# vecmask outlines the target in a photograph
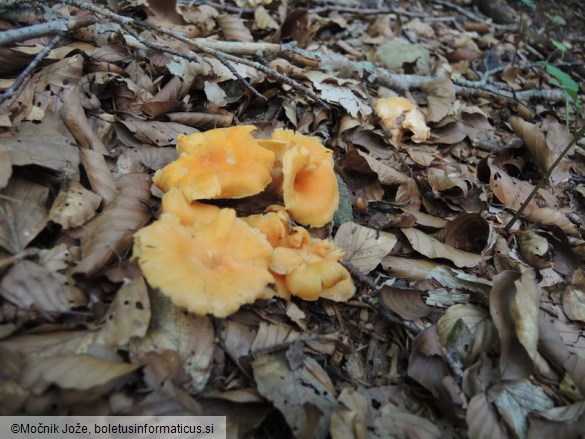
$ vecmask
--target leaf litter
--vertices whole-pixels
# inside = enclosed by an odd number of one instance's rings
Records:
[[[445,2],[378,2],[373,10],[351,0],[340,5],[273,1],[216,3],[148,1],[117,4],[117,14],[140,11],[153,28],[141,35],[104,18],[75,31],[53,49],[18,90],[0,104],[0,414],[204,414],[228,416],[228,437],[366,438],[405,437],[578,437],[585,428],[585,313],[583,155],[578,146],[565,157],[510,231],[503,229],[572,137],[570,125],[575,116],[562,99],[522,100],[522,93],[543,90],[553,96],[556,85],[536,63],[544,60],[519,31],[487,21],[481,0],[479,11]],[[161,215],[160,190],[152,184],[152,174],[177,159],[177,136],[246,124],[257,127],[258,138],[267,139],[279,127],[319,138],[333,156],[341,200],[333,223],[309,230],[312,237],[331,241],[344,252],[342,263],[358,288],[346,302],[266,296],[223,319],[191,314],[150,286],[131,257],[132,235]],[[42,36],[0,47],[2,91],[9,89],[19,73],[50,40]],[[63,3],[16,11],[2,22],[2,31],[49,20],[58,9],[63,18],[89,13]],[[572,5],[562,43],[581,60],[584,41],[579,37],[581,5]],[[548,32],[554,32],[554,6],[537,0],[538,15],[521,8],[517,13]],[[259,215],[261,203],[247,198],[214,204]],[[207,50],[198,50],[161,29],[186,33]],[[266,190],[260,201],[282,199]],[[289,80],[265,70],[262,61]],[[572,73],[583,80],[578,65]]]

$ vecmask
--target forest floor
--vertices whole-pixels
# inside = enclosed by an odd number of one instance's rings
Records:
[[[460,2],[239,0],[222,2],[135,0],[105,2],[0,0],[0,414],[78,415],[227,415],[228,437],[289,438],[580,438],[585,430],[585,148],[580,91],[584,80],[585,8],[579,1]],[[353,296],[329,291],[302,299],[288,273],[317,266],[307,259],[287,271],[278,297],[263,294],[238,302],[251,274],[242,269],[225,281],[211,263],[211,282],[199,288],[203,269],[191,261],[196,250],[213,254],[218,265],[241,251],[235,226],[252,230],[246,218],[284,200],[273,184],[259,195],[206,201],[234,214],[232,230],[176,223],[153,246],[167,250],[153,268],[172,285],[149,270],[147,232],[160,223],[162,184],[153,185],[153,174],[177,160],[177,136],[243,125],[253,126],[255,139],[269,139],[278,128],[317,138],[331,153],[340,200],[333,222],[309,229],[313,242],[327,249],[330,264]],[[325,191],[328,183],[318,183],[304,194],[311,199]],[[283,213],[288,230],[307,232]],[[178,233],[197,244],[185,250]],[[246,140],[276,148],[283,142]],[[309,176],[321,162],[299,168]],[[185,299],[185,295],[205,293],[205,298]],[[219,308],[200,308],[210,300]]]

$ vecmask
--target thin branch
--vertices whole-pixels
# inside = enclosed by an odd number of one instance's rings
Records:
[[[0,47],[9,45],[18,42],[49,35],[54,35],[92,25],[98,20],[93,16],[85,16],[68,20],[57,20],[9,30],[0,33]]]
[[[56,45],[60,43],[66,33],[62,33],[62,34],[55,36],[32,60],[18,76],[13,84],[4,91],[0,96],[0,104],[9,99],[12,98],[17,91],[22,85],[26,79],[38,65],[49,53]]]

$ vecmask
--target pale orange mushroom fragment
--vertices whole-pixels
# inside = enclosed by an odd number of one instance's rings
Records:
[[[178,159],[155,173],[153,181],[156,186],[167,193],[172,187],[179,187],[188,201],[223,198],[242,198],[260,193],[272,180],[270,171],[275,159],[275,153],[261,146],[251,133],[256,127],[243,125],[227,128],[221,128],[199,133],[178,136],[177,149],[180,155]]]
[[[190,202],[185,199],[182,191],[178,188],[172,188],[162,196],[162,212],[176,216],[180,221],[183,226],[190,226],[196,223],[203,224],[207,224],[215,220],[221,209],[219,207],[203,203],[196,201]]]
[[[179,218],[170,214],[163,214],[160,219],[135,233],[134,254],[133,258],[137,260],[145,277],[152,287],[158,288],[178,306],[200,315],[209,314],[219,317],[225,317],[237,311],[242,305],[253,303],[256,299],[267,297],[267,285],[274,282],[274,278],[268,269],[268,265],[273,249],[262,233],[252,228],[236,216],[234,209],[220,209],[215,220],[207,224],[196,223],[188,227],[181,225]]]
[[[407,99],[400,97],[389,97],[376,100],[375,111],[376,115],[380,118],[382,125],[392,134],[394,143],[398,141],[402,135],[404,131],[409,130],[414,134],[411,138],[413,142],[420,143],[426,141],[430,136],[430,129],[426,124],[424,116],[418,107]]]

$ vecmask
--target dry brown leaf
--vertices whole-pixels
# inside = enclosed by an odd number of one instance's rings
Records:
[[[469,439],[499,438],[503,438],[507,436],[505,429],[500,425],[497,413],[495,409],[489,402],[486,394],[482,392],[475,395],[469,402],[466,414],[466,420],[468,427]]]
[[[468,181],[462,178],[442,175],[437,175],[429,172],[428,179],[429,183],[432,187],[434,192],[449,199],[452,202],[459,205],[462,204],[472,186]]]
[[[263,6],[260,6],[255,9],[254,14],[255,22],[255,26],[260,29],[279,29],[279,24],[269,13]]]
[[[0,285],[1,296],[20,309],[36,311],[45,317],[49,318],[53,315],[59,315],[86,304],[87,300],[80,290],[70,284],[67,278],[60,273],[52,272],[32,261],[24,260],[14,265],[4,276]]]
[[[497,338],[493,324],[489,318],[489,314],[484,308],[471,304],[456,304],[448,308],[437,323],[437,331],[442,345],[447,346],[458,342],[457,338],[464,338],[454,330],[459,322],[463,323],[470,336],[470,340],[465,340],[463,348],[459,353],[465,361],[465,364],[472,364],[483,353],[488,351],[492,344]]]
[[[147,121],[127,120],[125,121],[120,121],[136,138],[142,142],[157,146],[166,146],[176,144],[177,134],[185,134],[187,135],[199,131],[189,126],[173,122]]]
[[[210,375],[213,358],[215,333],[213,325],[208,316],[197,316],[189,313],[173,304],[170,299],[157,292],[151,295],[151,306],[152,318],[146,335],[140,338],[136,337],[129,340],[130,357],[135,362],[142,361],[147,353],[154,351],[158,352],[166,350],[173,350],[179,354],[183,368],[190,378],[184,385],[188,391],[195,393],[201,392],[206,385]]]
[[[421,296],[421,292],[413,289],[400,288],[389,286],[384,286],[380,292],[380,299],[385,306],[399,315],[406,320],[416,320],[427,316],[433,309],[425,304]]]
[[[383,267],[389,274],[398,279],[403,279],[410,282],[413,281],[423,280],[427,278],[429,272],[442,264],[426,260],[404,258],[393,256],[385,256],[381,262]]]
[[[338,398],[338,406],[333,413],[329,430],[332,439],[344,439],[348,438],[361,439],[366,439],[369,437],[366,424],[368,417],[368,403],[365,397],[352,388],[348,387],[343,389]]]
[[[248,28],[244,24],[242,20],[238,17],[233,15],[221,15],[216,19],[226,40],[230,41],[249,42],[254,40]]]
[[[175,148],[169,147],[158,147],[147,145],[143,145],[136,148],[129,148],[122,153],[118,159],[118,173],[129,173],[136,172],[135,169],[140,169],[142,164],[146,168],[157,171],[178,158],[178,154]]]
[[[12,163],[9,151],[7,145],[3,143],[4,144],[0,144],[0,190],[4,188],[7,184],[12,174]],[[6,139],[2,139],[3,141]]]
[[[581,437],[585,427],[585,402],[579,401],[567,406],[555,407],[545,411],[534,412],[529,415],[529,424],[528,428],[527,439],[549,439],[553,437],[572,438],[576,439]]]
[[[547,239],[532,230],[525,230],[519,232],[517,235],[520,253],[525,261],[534,268],[541,269],[551,267],[552,265],[546,256],[549,250],[549,245]]]
[[[516,332],[516,328],[520,328],[524,333],[524,342],[533,355],[535,354],[534,335],[538,338],[538,327],[532,337],[525,330],[533,330],[535,322],[538,326],[538,303],[536,309],[536,321],[534,314],[534,300],[523,299],[528,307],[526,311],[528,315],[523,319],[523,323],[515,324],[515,320],[521,312],[515,299],[517,292],[517,282],[521,282],[522,274],[516,271],[507,270],[500,273],[494,279],[494,283],[490,297],[490,314],[499,333],[501,342],[500,357],[500,368],[503,379],[521,379],[530,376],[534,369],[534,365],[529,352],[520,341]]]
[[[150,301],[144,279],[141,277],[124,285],[117,293],[104,318],[105,323],[97,335],[95,341],[98,343],[121,348],[126,347],[130,339],[134,337],[142,337],[146,335],[151,316]]]
[[[217,113],[186,112],[181,112],[169,113],[166,115],[170,121],[203,129],[211,129],[231,126],[234,117],[233,113],[228,112],[224,112],[224,110],[217,110]]]
[[[103,155],[99,152],[88,149],[81,149],[80,154],[81,162],[86,172],[92,188],[98,195],[102,197],[106,204],[109,204],[117,195],[116,183]]]
[[[437,439],[442,437],[442,433],[440,429],[429,420],[410,413],[403,409],[392,404],[388,404],[380,409],[380,416],[376,419],[375,428],[378,437],[415,437],[419,439]]]
[[[131,241],[133,233],[146,223],[150,215],[148,207],[148,202],[150,198],[150,177],[145,174],[125,174],[116,181],[120,191],[116,197],[104,210],[100,215],[88,223],[84,231],[81,244],[82,258],[73,272],[82,273],[89,277],[93,276],[114,257],[118,257],[127,248]]]
[[[65,92],[62,96],[63,104],[60,110],[60,114],[65,124],[73,136],[82,148],[91,149],[106,156],[107,151],[101,140],[92,129],[86,116],[80,100],[80,88],[77,86]]]
[[[261,321],[257,332],[251,347],[251,351],[255,353],[272,349],[280,346],[287,345],[292,343],[301,336],[300,332],[294,330],[292,326],[282,323],[272,324]]]
[[[99,206],[102,199],[100,196],[86,189],[78,182],[75,181],[68,184],[64,184],[54,202],[48,216],[48,220],[61,225],[66,230],[81,225],[94,216],[96,211]]]
[[[523,214],[523,218],[524,218],[531,222],[543,225],[554,225],[559,227],[564,232],[569,235],[575,236],[579,236],[579,228],[569,220],[564,212],[561,210],[548,207],[541,207],[543,208],[526,209]]]
[[[65,172],[73,178],[78,176],[79,153],[77,147],[73,146],[69,140],[58,132],[43,125],[38,125],[27,122],[19,125],[15,136],[2,138],[1,142],[8,150],[12,164],[18,166],[35,165],[61,172]]]
[[[448,222],[443,230],[441,231],[440,238],[444,243],[457,249],[469,252],[485,254],[490,251],[496,241],[497,235],[492,225],[477,213],[461,213],[453,220]]]
[[[442,258],[450,260],[458,267],[475,267],[484,261],[487,257],[472,253],[463,251],[442,243],[436,239],[414,228],[410,228],[401,230],[415,250],[424,255],[432,259],[437,258]]]
[[[437,122],[447,116],[450,110],[451,105],[455,100],[456,96],[453,84],[448,76],[444,75],[437,79],[426,82],[420,86],[422,90],[427,93],[428,106],[426,114],[426,122]]]
[[[437,332],[436,324],[427,328],[417,335],[413,342],[412,350],[409,355],[407,372],[409,376],[423,386],[433,395],[436,404],[440,407],[443,413],[449,413],[453,415],[458,412],[463,402],[459,395],[460,391],[450,374],[444,357],[443,350]]]
[[[363,273],[367,274],[377,266],[387,254],[388,255],[397,242],[397,240],[394,234],[373,229],[361,226],[353,222],[346,222],[340,226],[335,236],[334,241],[337,246],[345,251],[345,259]]]
[[[47,222],[47,212],[45,207],[49,192],[48,188],[14,175],[0,194],[0,246],[11,253],[16,254],[24,250],[29,243],[42,231]]]
[[[546,171],[551,165],[555,158],[547,144],[546,137],[540,126],[525,121],[521,118],[517,116],[511,116],[508,121],[514,130],[524,142],[537,165],[541,171]]]
[[[102,359],[88,355],[76,354],[64,354],[64,355],[45,357],[30,356],[21,377],[21,382],[24,387],[32,389],[36,394],[40,393],[52,385],[56,385],[64,389],[86,390],[106,384],[129,374],[141,367],[140,365]]]
[[[332,413],[337,405],[335,398],[335,391],[328,375],[314,359],[310,357],[305,358],[303,363],[295,370],[291,370],[285,354],[281,352],[256,356],[252,364],[254,375],[258,390],[264,397],[271,401],[282,414],[291,428],[294,436],[300,439],[323,439],[327,437]]]

